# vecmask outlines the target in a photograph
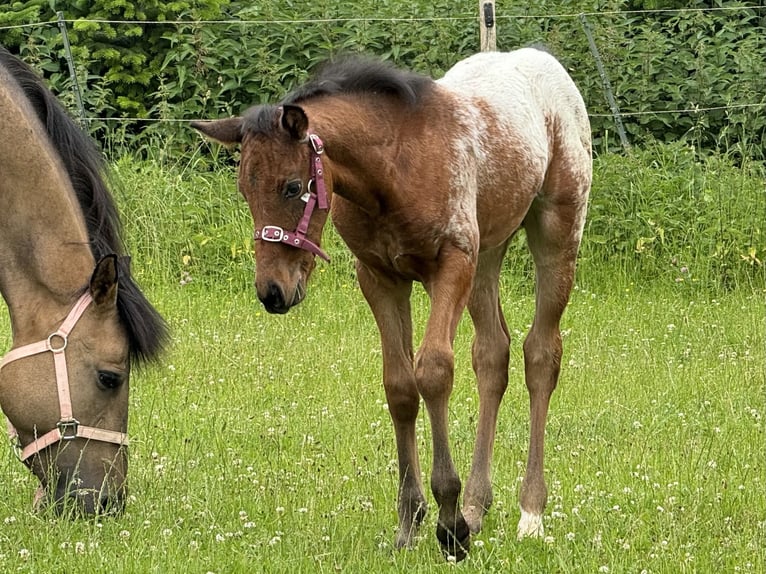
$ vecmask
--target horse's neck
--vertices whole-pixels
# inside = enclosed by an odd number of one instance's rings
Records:
[[[94,266],[85,222],[67,175],[56,153],[48,144],[39,124],[19,118],[11,130],[0,129],[0,135],[7,145],[0,163],[0,289],[9,309],[15,337],[33,328],[34,317],[43,312],[58,312],[61,306],[71,304],[72,296],[85,286]]]

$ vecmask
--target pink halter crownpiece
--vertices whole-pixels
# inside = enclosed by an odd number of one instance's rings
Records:
[[[320,247],[306,237],[306,233],[315,207],[325,210],[329,207],[327,197],[323,166],[321,156],[324,152],[323,141],[315,134],[309,134],[308,138],[311,145],[311,156],[310,171],[311,177],[308,183],[308,191],[302,198],[306,203],[303,215],[295,231],[289,232],[278,226],[268,225],[256,230],[254,236],[255,240],[262,240],[270,242],[280,242],[291,246],[309,251],[329,262],[330,258]]]
[[[90,293],[86,291],[75,304],[57,331],[51,334],[44,340],[13,349],[7,353],[0,363],[0,369],[13,361],[45,352],[53,353],[60,412],[60,419],[55,428],[32,441],[28,446],[21,448],[20,459],[23,461],[58,441],[82,438],[124,445],[129,444],[126,433],[81,425],[73,416],[65,354],[69,334],[92,301]],[[17,433],[9,419],[8,428],[11,438],[19,438]]]

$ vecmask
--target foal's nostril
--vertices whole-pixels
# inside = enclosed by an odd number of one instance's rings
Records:
[[[284,314],[289,310],[289,306],[285,303],[284,295],[281,289],[276,283],[270,282],[267,287],[267,290],[265,295],[259,297],[266,310],[270,313]]]

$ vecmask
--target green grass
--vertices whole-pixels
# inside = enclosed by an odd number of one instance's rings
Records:
[[[318,274],[306,302],[285,317],[271,317],[259,309],[251,293],[170,284],[154,291],[153,298],[172,324],[175,343],[161,365],[134,376],[131,393],[131,499],[123,518],[70,523],[30,512],[34,481],[9,451],[0,464],[6,494],[0,503],[0,569],[9,572],[164,572],[185,570],[189,572],[304,572],[345,570],[351,572],[426,572],[446,569],[435,541],[433,507],[416,550],[396,553],[391,547],[395,523],[396,468],[392,429],[384,403],[376,329],[354,283],[339,284],[328,270]],[[766,493],[764,458],[764,293],[733,293],[721,299],[694,298],[669,290],[630,291],[605,288],[591,291],[577,290],[565,318],[565,365],[549,418],[546,469],[550,495],[546,516],[547,540],[516,542],[517,498],[526,455],[528,417],[519,342],[531,319],[532,299],[527,293],[507,293],[505,306],[514,338],[510,385],[500,417],[494,472],[496,502],[464,569],[486,571],[626,572],[761,572],[766,566],[763,558]],[[457,339],[457,380],[451,408],[453,454],[463,477],[469,467],[477,400],[470,369],[470,324],[464,320]],[[426,475],[430,470],[428,423],[422,414],[418,426]]]
[[[376,327],[352,275],[351,258],[333,235],[328,238],[332,264],[320,263],[304,303],[283,317],[264,313],[252,290],[252,263],[246,248],[250,233],[245,204],[236,198],[228,176],[121,166],[123,212],[128,214],[135,271],[172,328],[174,342],[160,364],[134,374],[131,384],[129,503],[122,518],[69,521],[30,511],[35,480],[8,449],[0,458],[0,572],[190,572],[442,572],[454,567],[443,560],[434,536],[436,511],[433,501],[415,550],[393,551],[397,475],[393,434],[381,382],[381,359]],[[550,494],[545,516],[546,539],[517,542],[518,491],[526,460],[529,419],[520,345],[532,319],[531,283],[519,280],[527,271],[516,271],[511,256],[502,298],[512,336],[511,382],[501,410],[493,473],[495,502],[467,560],[456,568],[472,572],[763,572],[766,568],[766,461],[764,456],[766,404],[766,289],[758,274],[725,288],[679,280],[672,273],[647,282],[627,272],[622,260],[585,262],[563,322],[565,354],[559,388],[554,395],[547,430],[546,476]],[[470,366],[471,325],[463,320],[456,341],[456,382],[451,404],[451,439],[454,459],[463,479],[469,469],[478,402]],[[423,410],[417,424],[425,477],[430,473],[430,430]],[[421,337],[427,305],[421,289],[415,292],[416,337]],[[6,313],[0,314],[0,348],[11,345]]]

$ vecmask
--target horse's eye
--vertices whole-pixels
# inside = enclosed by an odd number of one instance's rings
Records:
[[[119,387],[124,381],[124,377],[118,373],[107,371],[98,371],[98,382],[99,386],[105,389],[115,389]]]
[[[283,189],[283,196],[287,199],[292,199],[299,196],[302,190],[302,180],[293,180],[286,183]]]

